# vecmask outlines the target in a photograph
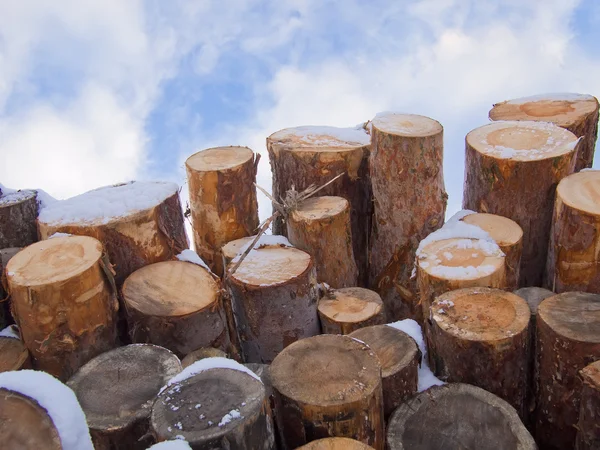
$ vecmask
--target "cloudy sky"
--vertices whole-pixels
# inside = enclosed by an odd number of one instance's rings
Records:
[[[574,91],[600,96],[600,3],[596,0],[227,0],[97,0],[0,0],[0,182],[12,188],[38,187],[61,199],[99,186],[132,179],[162,179],[175,181],[186,188],[183,161],[195,151],[217,145],[246,145],[265,154],[260,164],[259,185],[271,186],[264,137],[281,128],[302,125],[353,126],[386,109],[421,114],[440,120],[445,129],[445,174],[450,213],[460,209],[463,175],[464,137],[468,131],[487,122],[487,113],[493,103],[510,98],[541,93]],[[263,200],[261,216],[268,214]]]

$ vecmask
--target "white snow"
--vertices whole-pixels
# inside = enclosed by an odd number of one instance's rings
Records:
[[[191,448],[187,442],[183,439],[179,439],[179,434],[177,440],[163,441],[152,446],[147,450],[191,450]]]
[[[236,419],[237,419],[241,418],[241,414],[239,410],[237,409],[233,409],[235,410],[232,410],[224,416],[218,424],[219,427],[225,426],[227,424]]]
[[[177,255],[177,259],[181,261],[191,262],[200,266],[210,271],[210,269],[208,266],[195,251],[189,249],[185,249],[181,253]]]
[[[524,97],[513,99],[506,101],[507,104],[514,104],[518,105],[531,102],[542,101],[571,101],[569,102],[594,100],[594,96],[586,94],[568,93],[548,93],[546,94],[542,94],[531,96]]]
[[[365,124],[360,124],[355,127],[344,128],[328,126],[303,126],[281,130],[273,137],[280,140],[292,138],[299,139],[301,144],[308,146],[314,146],[345,147],[351,145],[362,146],[370,144],[370,137],[363,127]]]
[[[267,246],[275,246],[277,245],[285,247],[292,247],[292,245],[286,237],[279,235],[269,235],[263,234],[256,243],[253,248],[249,255],[255,250]],[[252,243],[255,235],[252,240],[242,246],[238,249],[237,254],[232,260],[232,264],[233,263],[237,262],[250,246]]]
[[[53,233],[55,234],[50,235],[48,239],[63,237],[67,237],[72,236],[72,234],[59,232]]]
[[[73,391],[58,380],[45,372],[30,370],[20,370],[0,373],[0,387],[20,393],[36,400],[38,404],[47,411],[57,430],[64,450],[94,450],[84,414]]]
[[[0,183],[0,191],[2,192],[2,196],[6,196],[9,194],[13,194],[21,192],[25,192],[36,191],[37,193],[37,200],[40,208],[43,208],[54,202],[58,201],[57,200],[41,189],[17,190],[9,188],[5,186]],[[0,203],[2,203],[2,200],[0,200]]]
[[[20,339],[20,333],[18,327],[15,325],[10,325],[0,331],[0,337],[6,337]]]

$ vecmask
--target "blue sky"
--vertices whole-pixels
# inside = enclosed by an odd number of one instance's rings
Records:
[[[185,185],[183,161],[196,150],[217,145],[245,145],[264,153],[266,136],[284,127],[303,125],[351,126],[370,119],[379,111],[390,110],[423,114],[439,120],[445,128],[445,174],[450,213],[460,208],[463,176],[464,136],[468,131],[487,122],[487,112],[494,102],[525,95],[571,91],[600,95],[600,2],[593,0],[478,0],[334,1],[318,0],[126,1],[58,0],[53,2],[0,0],[0,183],[16,188],[39,187],[61,199],[100,186],[130,179],[167,179]],[[259,184],[270,188],[268,157],[264,154],[259,173]],[[268,203],[261,200],[261,216],[266,216]]]

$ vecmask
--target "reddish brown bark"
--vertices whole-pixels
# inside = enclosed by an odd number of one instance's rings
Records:
[[[581,394],[580,414],[577,429],[576,450],[592,450],[600,448],[600,360],[584,368],[580,373],[583,380],[583,388]]]
[[[38,214],[37,192],[24,190],[3,195],[0,190],[0,249],[12,247],[24,247],[38,241],[38,235],[36,221]]]

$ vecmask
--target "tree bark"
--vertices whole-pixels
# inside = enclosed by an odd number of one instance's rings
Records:
[[[298,450],[369,450],[374,448],[355,440],[341,437],[334,437],[330,438],[326,438],[313,441],[303,446],[298,448]]]
[[[577,431],[576,450],[592,450],[600,448],[600,360],[583,368],[580,373],[583,380],[583,388],[581,394],[581,402],[579,419],[577,427]]]
[[[5,269],[10,259],[22,249],[18,247],[16,248],[12,248],[0,249],[0,330],[15,322],[14,321],[10,309],[10,297],[7,291],[7,286],[8,286],[6,278]]]
[[[30,190],[22,190],[3,195],[0,190],[0,249],[12,247],[24,247],[38,241],[38,235],[36,221],[38,214],[37,192]]]
[[[31,368],[31,363],[28,351],[20,339],[14,338],[12,337],[0,336],[0,372],[13,371]]]
[[[385,309],[380,296],[376,292],[363,288],[352,287],[333,290],[328,290],[319,301],[318,305],[318,309],[322,332],[328,334],[340,334],[344,335],[349,334],[358,329],[369,326],[374,325],[384,324],[386,320]]]

